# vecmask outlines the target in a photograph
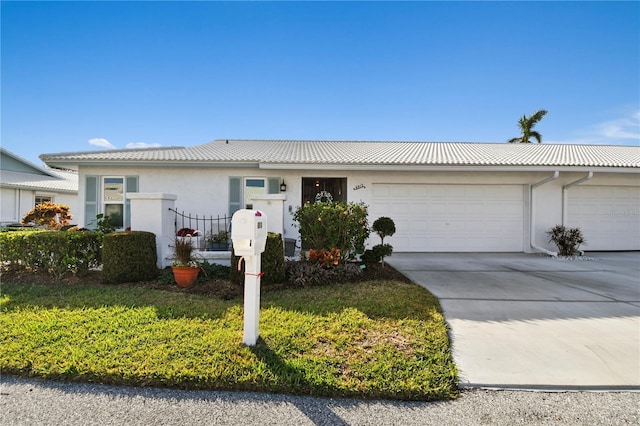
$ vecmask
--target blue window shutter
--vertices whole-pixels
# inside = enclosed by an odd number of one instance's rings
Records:
[[[229,216],[232,216],[237,210],[241,209],[242,195],[242,177],[229,177]]]
[[[138,193],[138,176],[125,176],[125,193]],[[130,201],[127,197],[125,200],[124,213],[124,225],[125,229],[131,226]]]
[[[132,192],[137,193],[138,191],[138,176],[127,176],[125,177],[126,181],[126,185],[125,190],[127,192]]]
[[[280,192],[280,186],[281,178],[275,177],[270,177],[266,179],[268,179],[267,192],[269,194],[279,194]]]
[[[99,182],[99,176],[85,176],[85,207],[84,211],[85,215],[84,220],[84,226],[93,230],[96,226],[96,217],[98,213]]]

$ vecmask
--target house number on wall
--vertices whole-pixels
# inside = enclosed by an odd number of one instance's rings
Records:
[[[367,187],[363,184],[358,184],[360,185],[356,185],[353,189],[355,191],[362,189],[364,189]]]

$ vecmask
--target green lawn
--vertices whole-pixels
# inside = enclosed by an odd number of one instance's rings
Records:
[[[437,299],[427,291],[415,285],[389,281],[338,285],[271,292],[262,295],[259,343],[254,349],[242,345],[242,299],[227,301],[190,294],[119,286],[2,284],[0,300],[2,311],[0,318],[0,367],[3,372],[47,378],[117,384],[205,389],[266,391],[323,396],[343,396],[425,400],[455,397],[457,385],[457,371],[451,357],[445,322]]]

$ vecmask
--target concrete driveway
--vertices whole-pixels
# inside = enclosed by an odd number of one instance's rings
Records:
[[[450,329],[454,359],[460,371],[460,388],[476,387],[524,389],[603,389],[640,390],[640,252],[618,252],[614,253],[585,253],[586,260],[569,260],[522,253],[398,253],[389,258],[388,263],[418,284],[428,289],[440,299]]]

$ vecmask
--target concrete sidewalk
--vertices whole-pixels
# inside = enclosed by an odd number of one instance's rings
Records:
[[[388,259],[388,263],[436,295],[440,299],[451,332],[454,359],[460,369],[460,387],[488,387],[520,389],[640,389],[640,252],[620,253],[586,253],[586,260],[568,260],[521,253],[398,253]]]

